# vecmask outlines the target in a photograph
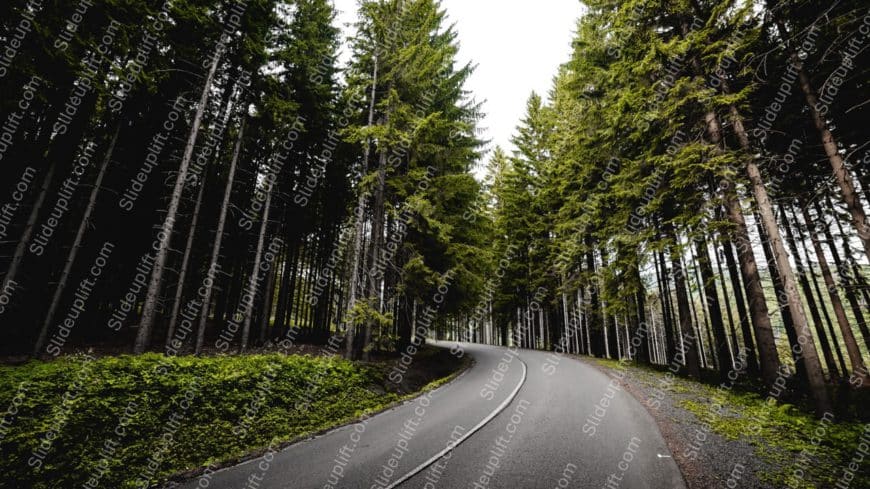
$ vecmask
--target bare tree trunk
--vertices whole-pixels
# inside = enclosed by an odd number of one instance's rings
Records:
[[[4,291],[13,286],[17,288],[16,279],[19,270],[28,245],[32,237],[39,214],[49,190],[53,182],[57,166],[57,159],[53,159],[49,167],[48,172],[44,178],[39,194],[35,200],[21,237],[18,242],[8,269],[2,283],[0,290]]]
[[[715,350],[718,360],[718,367],[721,381],[725,381],[732,367],[726,334],[714,275],[708,252],[706,240],[702,238],[695,241],[696,251],[705,294],[715,341]]]
[[[159,297],[168,251],[183,190],[201,123],[208,99],[209,93],[221,56],[222,44],[215,55],[203,85],[201,95],[183,155],[165,219],[162,228],[163,233],[155,259],[151,278],[146,296],[139,327],[134,345],[134,353],[138,354],[143,353],[149,344],[155,320],[157,304]]]
[[[350,265],[351,269],[349,283],[348,312],[352,311],[356,305],[359,282],[360,265],[364,227],[364,223],[367,195],[361,189],[357,204],[354,229],[354,239]],[[373,78],[368,117],[368,128],[374,124],[374,111],[375,107],[378,81],[378,58],[376,53],[374,57]],[[346,327],[346,355],[349,359],[354,357],[356,328],[353,323],[349,322]],[[367,174],[371,148],[371,142],[367,139],[364,151],[363,175]]]
[[[368,277],[370,283],[367,289],[373,304],[377,304],[377,312],[383,312],[380,297],[382,293],[384,270],[377,273],[378,262],[384,237],[385,223],[385,193],[386,175],[387,155],[385,150],[380,152],[378,171],[377,186],[374,205],[372,211],[372,224],[370,254],[371,258]],[[369,345],[371,341],[372,329],[372,321],[367,319],[363,336],[363,342],[360,348],[363,361],[369,361]]]
[[[828,242],[831,253],[840,276],[857,325],[867,347],[870,351],[870,334],[862,308],[856,293],[859,287],[857,278],[854,279],[849,269],[840,257],[836,247],[836,242],[832,233],[827,225],[821,226],[821,228]],[[848,248],[848,239],[842,232],[842,227],[840,230],[842,236],[845,254],[845,259],[854,265],[854,260]],[[813,202],[819,219],[823,215],[821,207],[818,202]],[[839,224],[836,214],[836,208],[828,201],[834,213],[833,220],[838,226]],[[856,275],[860,276],[856,265],[853,269]]]
[[[800,87],[804,94],[808,110],[814,125],[818,132],[827,157],[832,168],[833,174],[842,194],[842,199],[852,218],[853,224],[863,245],[866,255],[870,260],[870,224],[854,185],[854,177],[848,169],[839,151],[837,142],[824,119],[824,115],[819,112],[818,107],[819,102],[816,93],[797,53],[787,42],[786,44],[792,64],[798,73]],[[785,26],[780,19],[776,18],[775,9],[770,9],[778,28],[781,37],[784,41],[789,34]]]
[[[818,335],[827,367],[830,374],[831,378],[840,378],[840,373],[837,368],[824,326],[808,280],[806,274],[805,268],[798,250],[794,234],[786,212],[784,206],[780,205],[780,209],[783,227],[786,231],[786,237],[796,265],[798,279],[800,283]]]
[[[707,348],[703,340],[703,336],[706,332],[709,341],[709,328],[707,328],[707,323],[706,308],[703,302],[704,301],[703,292],[701,292],[701,281],[697,273],[697,266],[690,246],[689,248],[689,257],[691,258],[693,267],[689,267],[685,259],[681,256],[683,270],[690,274],[686,281],[688,292],[689,304],[694,320],[696,335],[698,342],[700,366],[702,369],[708,367],[707,356]],[[693,276],[698,286],[701,305],[696,305],[692,291],[692,278]],[[704,322],[702,323],[697,312],[699,306],[702,310]]]
[[[782,238],[779,231],[769,197],[764,184],[760,170],[752,157],[746,157],[746,169],[765,230],[766,230],[783,283],[789,307],[799,340],[803,338],[801,355],[805,363],[809,385],[815,402],[816,414],[820,416],[831,411],[832,407],[827,391],[820,361],[801,300],[797,291],[796,282]],[[731,104],[730,109],[733,125],[742,149],[748,153],[751,151],[748,136],[743,124],[743,119],[735,106]]]
[[[834,327],[827,309],[822,291],[817,279],[815,271],[812,264],[812,260],[809,249],[806,244],[806,239],[803,233],[803,229],[796,218],[795,223],[797,227],[799,242],[804,253],[815,294],[819,301],[820,308],[828,328],[828,332],[832,340],[832,346],[837,356],[840,369],[844,376],[847,375],[848,370],[840,347],[837,338]],[[798,216],[798,211],[793,209],[793,216]]]
[[[178,278],[177,287],[173,302],[173,307],[167,332],[166,341],[166,345],[169,346],[175,333],[178,322],[178,318],[183,298],[184,286],[186,279],[190,257],[195,238],[203,196],[206,184],[207,172],[201,180],[189,230]]]
[[[257,282],[258,274],[264,246],[265,237],[268,227],[272,195],[274,190],[274,184],[267,193],[258,239],[256,250],[248,287],[248,293],[252,300],[252,307],[258,291]],[[245,316],[242,331],[242,335],[240,348],[240,352],[244,352],[247,348],[250,334],[250,328],[253,314],[253,310],[248,310]]]
[[[689,376],[700,381],[700,370],[699,355],[696,346],[698,343],[697,335],[693,327],[688,297],[686,288],[685,271],[682,265],[678,250],[678,244],[674,244],[671,254],[671,259],[675,284],[677,300],[682,348],[682,352],[686,367]]]
[[[683,359],[688,375],[697,380],[701,379],[699,357],[697,348],[698,340],[693,324],[689,301],[689,297],[687,293],[686,272],[682,264],[682,259],[679,242],[671,224],[666,222],[663,236],[671,242],[670,258],[676,293],[679,322],[679,329],[680,345],[677,356]]]
[[[632,272],[634,275],[634,279],[638,285],[638,289],[635,295],[635,304],[637,320],[637,327],[633,333],[634,337],[637,337],[641,344],[637,349],[637,360],[643,364],[649,365],[651,357],[648,340],[651,334],[650,328],[647,324],[646,309],[646,292],[640,272],[639,263],[634,263],[632,267]],[[647,329],[642,333],[638,330],[643,324]],[[633,338],[629,338],[628,343],[630,347],[634,346],[632,342]],[[640,260],[640,256],[636,259]]]
[[[737,341],[738,336],[735,327],[733,313],[731,308],[730,297],[724,271],[722,265],[718,248],[714,244],[713,253],[716,265],[716,270],[722,286],[722,304],[725,311],[728,322],[730,337],[731,365],[735,367],[735,359],[739,349]]]
[[[733,226],[732,235],[737,251],[739,263],[754,329],[763,380],[768,387],[773,386],[778,376],[781,365],[776,346],[767,305],[745,219],[733,183],[723,190],[723,198],[727,216]],[[708,132],[716,148],[721,146],[721,128],[717,115],[710,111],[706,116]]]
[[[89,224],[102,184],[106,171],[111,160],[120,130],[122,124],[118,123],[90,194],[89,199],[70,250],[47,313],[40,330],[33,352],[33,356],[37,357],[45,342],[50,324],[53,319],[68,281],[70,274]]]
[[[789,306],[787,294],[768,238],[764,227],[761,222],[761,218],[756,211],[754,217],[760,238],[761,247],[767,263],[775,295],[790,348],[790,352],[796,367],[797,376],[802,388],[806,387],[808,383],[805,364],[799,352],[799,336],[795,327]]]
[[[828,290],[831,301],[853,370],[853,374],[863,377],[866,383],[867,372],[857,341],[848,322],[843,304],[839,296],[839,292],[827,262],[816,229],[816,224],[810,215],[806,206],[801,206],[802,213],[809,233],[822,275]]]
[[[596,357],[603,358],[605,355],[606,343],[603,330],[605,326],[603,321],[599,287],[593,283],[597,272],[595,255],[593,245],[594,243],[591,236],[587,235],[584,239],[587,248],[586,257],[587,271],[590,283],[590,301],[589,305],[591,309],[590,316],[592,320],[591,337],[593,353]]]
[[[746,362],[748,366],[748,371],[756,374],[760,372],[756,351],[755,343],[753,339],[751,321],[746,307],[746,300],[744,294],[744,288],[740,280],[740,272],[733,254],[733,247],[730,241],[723,239],[723,249],[726,261],[726,265],[735,295],[735,301],[737,306],[738,316],[740,320],[741,332],[743,336],[743,343],[746,349]]]
[[[241,122],[229,169],[221,209],[215,234],[213,249],[208,268],[209,272],[217,269],[221,248],[227,213],[230,203],[237,166],[245,131],[246,120],[243,116]],[[202,310],[200,314],[195,351],[198,355],[203,347],[206,325],[214,286],[213,281],[207,281],[202,300]]]
[[[277,267],[273,263],[269,272],[269,277],[264,291],[263,304],[263,308],[260,319],[259,332],[259,340],[260,344],[265,344],[273,307],[273,300],[275,293]]]
[[[663,322],[665,333],[665,364],[667,364],[675,359],[676,351],[676,345],[675,341],[676,335],[674,330],[673,313],[673,308],[671,302],[671,295],[667,269],[663,252],[660,249],[655,256],[657,277],[659,281],[659,289],[661,298],[663,314]]]

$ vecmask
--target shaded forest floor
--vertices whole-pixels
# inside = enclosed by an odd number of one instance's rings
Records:
[[[267,353],[225,356],[171,358],[155,354],[94,357],[84,354],[65,356],[52,362],[31,361],[18,365],[0,366],[0,408],[5,409],[0,440],[0,469],[3,487],[75,487],[89,484],[122,488],[137,487],[137,481],[163,482],[172,477],[191,477],[207,466],[215,468],[283,447],[290,443],[379,412],[423,391],[448,381],[468,365],[443,350],[426,347],[416,357],[398,385],[390,380],[390,374],[397,365],[398,357],[380,357],[369,363],[353,363],[337,357]]]
[[[786,403],[769,404],[760,395],[737,388],[729,389],[668,375],[662,371],[613,361],[580,357],[607,374],[618,379],[623,388],[643,404],[656,420],[691,489],[713,487],[768,488],[833,488],[842,476],[851,481],[850,487],[870,487],[870,466],[863,457],[859,445],[870,443],[870,425],[859,422],[831,422],[817,419],[804,410]]]

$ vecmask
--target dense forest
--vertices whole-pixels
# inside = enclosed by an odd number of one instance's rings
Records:
[[[326,0],[197,0],[74,2],[28,0],[0,4],[4,52],[0,53],[0,272],[0,321],[6,330],[3,354],[48,359],[81,350],[179,355],[243,352],[287,341],[323,345],[356,361],[378,354],[413,353],[426,336],[582,354],[659,365],[695,379],[747,379],[773,398],[812,402],[817,414],[854,409],[846,400],[868,381],[870,294],[870,150],[865,129],[870,112],[870,12],[864,2],[689,0],[588,0],[578,25],[571,59],[561,67],[547,99],[533,93],[513,141],[516,150],[488,149],[480,131],[481,105],[464,87],[475,66],[459,64],[457,34],[435,0],[363,0],[350,45],[349,63],[340,63],[334,7]],[[480,160],[487,161],[480,181],[474,176]]]
[[[481,232],[465,218],[482,195],[470,172],[482,143],[474,135],[478,109],[461,87],[471,68],[455,64],[456,39],[434,2],[366,2],[352,45],[353,63],[340,69],[336,63],[339,35],[331,5],[324,0],[239,2],[187,1],[153,6],[145,2],[83,3],[73,12],[62,4],[4,4],[4,32],[13,33],[19,20],[39,15],[40,29],[28,33],[2,81],[4,97],[4,194],[13,198],[4,208],[2,319],[10,334],[3,349],[46,357],[68,352],[73,344],[176,352],[237,351],[289,336],[295,340],[324,343],[337,336],[353,358],[410,343],[412,318],[434,316],[433,295],[451,279],[450,293],[439,299],[444,317],[461,311],[479,287],[474,278],[485,273]]]
[[[562,67],[546,104],[534,93],[514,141],[517,149],[511,156],[497,149],[491,160],[485,190],[493,218],[495,253],[511,257],[492,301],[490,334],[504,339],[507,325],[521,326],[527,346],[659,364],[697,379],[712,377],[732,385],[737,378],[761,380],[770,398],[780,400],[807,395],[819,416],[834,409],[833,398],[867,384],[868,327],[870,235],[866,213],[870,153],[861,121],[867,119],[868,57],[865,45],[870,13],[862,2],[692,2],[585,2],[589,9],[579,22],[572,59]]]

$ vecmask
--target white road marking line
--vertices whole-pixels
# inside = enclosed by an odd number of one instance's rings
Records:
[[[522,378],[511,394],[493,411],[486,417],[469,431],[455,442],[450,444],[444,449],[403,476],[383,489],[393,489],[422,471],[469,438],[469,437],[482,428],[504,410],[516,397],[520,389],[525,383],[527,375],[527,364],[517,357],[523,367]]]

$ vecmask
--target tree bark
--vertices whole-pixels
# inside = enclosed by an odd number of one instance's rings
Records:
[[[735,300],[740,321],[741,331],[743,338],[743,343],[746,350],[746,362],[748,366],[748,371],[756,374],[760,372],[756,351],[755,343],[752,333],[752,324],[746,307],[746,300],[744,294],[744,287],[741,283],[737,263],[734,256],[732,243],[728,240],[723,240],[723,249],[726,261],[726,265],[735,295]]]
[[[843,304],[840,298],[838,289],[826,260],[816,229],[816,225],[806,206],[801,206],[802,212],[819,265],[824,280],[828,290],[831,301],[853,370],[853,374],[862,377],[866,384],[867,378],[867,370],[864,364],[857,341],[848,322]]]
[[[788,301],[788,297],[768,238],[760,216],[756,213],[755,218],[761,243],[761,247],[767,263],[775,295],[790,348],[791,355],[795,364],[798,379],[802,387],[806,387],[808,382],[805,363],[799,352],[799,335],[795,327]]]
[[[786,238],[792,253],[797,268],[796,272],[815,326],[828,370],[830,374],[831,378],[840,378],[840,373],[837,368],[829,341],[809,282],[807,278],[805,268],[800,256],[793,231],[787,215],[785,211],[784,206],[780,205],[780,209],[783,227],[786,231]]]
[[[715,341],[715,346],[714,350],[717,354],[720,380],[725,381],[732,367],[730,360],[727,337],[722,316],[718,293],[715,283],[715,278],[708,252],[706,240],[700,238],[695,241],[696,251],[705,294]]]
[[[847,299],[849,301],[855,320],[866,346],[870,351],[870,334],[862,308],[855,293],[858,287],[857,281],[852,277],[849,269],[840,257],[834,237],[827,224],[818,223],[821,228],[828,243],[831,254],[844,287]],[[820,220],[823,213],[822,209],[818,202],[814,202],[814,207]],[[848,255],[850,250],[846,249],[846,260],[851,261],[852,257]],[[847,246],[846,237],[843,236],[844,248]],[[833,218],[835,222],[838,222],[835,214]],[[837,210],[832,207],[833,213]]]
[[[776,381],[781,365],[776,346],[766,300],[742,209],[733,182],[729,182],[722,191],[724,204],[729,221],[733,224],[732,237],[737,250],[739,263],[754,329],[763,381],[767,387],[772,387]],[[706,116],[707,130],[713,144],[721,150],[721,126],[715,112],[708,112]]]
[[[222,47],[218,47],[208,73],[204,82],[199,102],[183,155],[165,219],[162,228],[163,236],[160,241],[151,276],[142,313],[134,345],[134,353],[139,354],[143,353],[149,344],[155,320],[156,312],[169,246],[173,232],[179,205],[201,123],[208,99],[210,89],[221,57]]]
[[[738,335],[735,327],[733,313],[731,308],[730,297],[727,284],[725,280],[725,275],[717,247],[714,244],[713,253],[716,265],[716,271],[721,282],[723,307],[726,313],[730,335],[730,345],[732,367],[735,367],[735,359],[739,350],[739,346],[737,342]]]
[[[356,211],[354,230],[354,239],[351,258],[348,303],[348,314],[353,311],[356,304],[359,284],[360,263],[364,228],[364,219],[366,206],[367,194],[360,189]],[[378,82],[378,58],[376,53],[373,59],[373,78],[367,123],[369,127],[373,126]],[[353,359],[357,347],[355,339],[357,332],[354,324],[350,321],[346,326],[346,357]],[[371,149],[371,142],[367,140],[364,148],[363,167],[363,176],[368,172],[369,161]]]
[[[186,280],[188,268],[197,229],[202,202],[206,185],[207,173],[205,173],[201,181],[194,208],[192,218],[179,273],[176,291],[173,301],[173,306],[167,331],[166,341],[166,345],[169,346],[175,333],[176,328],[183,298],[184,287]]]
[[[49,167],[48,172],[44,178],[40,192],[34,203],[23,231],[15,250],[9,267],[3,280],[2,286],[0,290],[4,291],[15,284],[18,272],[22,263],[24,255],[32,237],[40,211],[44,203],[49,190],[53,182],[57,166],[57,159],[53,159]]]
[[[853,224],[863,245],[866,255],[870,260],[870,225],[866,213],[855,189],[853,176],[846,166],[845,162],[840,154],[837,142],[824,119],[824,115],[818,110],[819,100],[809,78],[797,53],[787,42],[786,45],[790,59],[798,74],[799,84],[804,95],[809,113],[815,127],[818,132],[827,157],[832,168],[833,174],[842,194],[842,199],[852,218]],[[776,9],[769,9],[775,21],[782,39],[787,39],[789,34],[784,24],[775,15]]]
[[[678,356],[682,356],[688,374],[692,379],[701,380],[698,350],[696,346],[698,341],[693,327],[688,295],[686,288],[685,271],[682,265],[681,254],[679,250],[679,243],[671,226],[666,224],[665,235],[673,243],[670,252],[670,256],[676,292],[679,320],[681,345]]]
[[[120,130],[122,124],[118,123],[116,127],[93,187],[86,207],[70,250],[63,270],[53,296],[47,313],[40,330],[33,352],[33,356],[37,357],[45,342],[50,324],[54,318],[55,313],[59,305],[87,229],[99,194],[106,171],[111,161]]]
[[[659,280],[660,284],[659,288],[662,301],[663,317],[663,321],[665,333],[665,365],[674,360],[676,353],[676,345],[675,341],[676,337],[673,318],[674,314],[673,308],[671,302],[671,297],[669,281],[669,277],[663,252],[660,250],[655,254],[656,266],[656,270],[660,275]]]
[[[246,120],[243,116],[241,121],[238,134],[229,168],[220,212],[214,239],[214,243],[209,265],[208,271],[217,271],[227,214],[230,203],[237,166],[245,131]],[[211,299],[214,287],[214,280],[209,280],[206,285],[202,298],[202,305],[197,332],[197,338],[195,350],[196,354],[201,353],[204,342],[206,325],[211,303]]]
[[[256,302],[256,298],[258,290],[258,275],[264,247],[265,237],[268,228],[271,203],[274,188],[274,184],[267,193],[263,213],[254,260],[248,286],[248,294],[252,299],[252,306],[245,315],[242,331],[240,348],[239,352],[244,352],[247,348],[250,335],[250,328],[253,315],[252,307]]]
[[[804,252],[804,256],[809,270],[809,274],[815,294],[819,301],[819,305],[831,338],[834,351],[837,355],[840,371],[845,376],[848,371],[841,349],[838,342],[834,327],[825,303],[824,296],[817,280],[809,249],[806,244],[806,238],[803,233],[803,229],[796,218],[795,222],[800,245]],[[793,215],[798,216],[799,211],[793,208]]]

